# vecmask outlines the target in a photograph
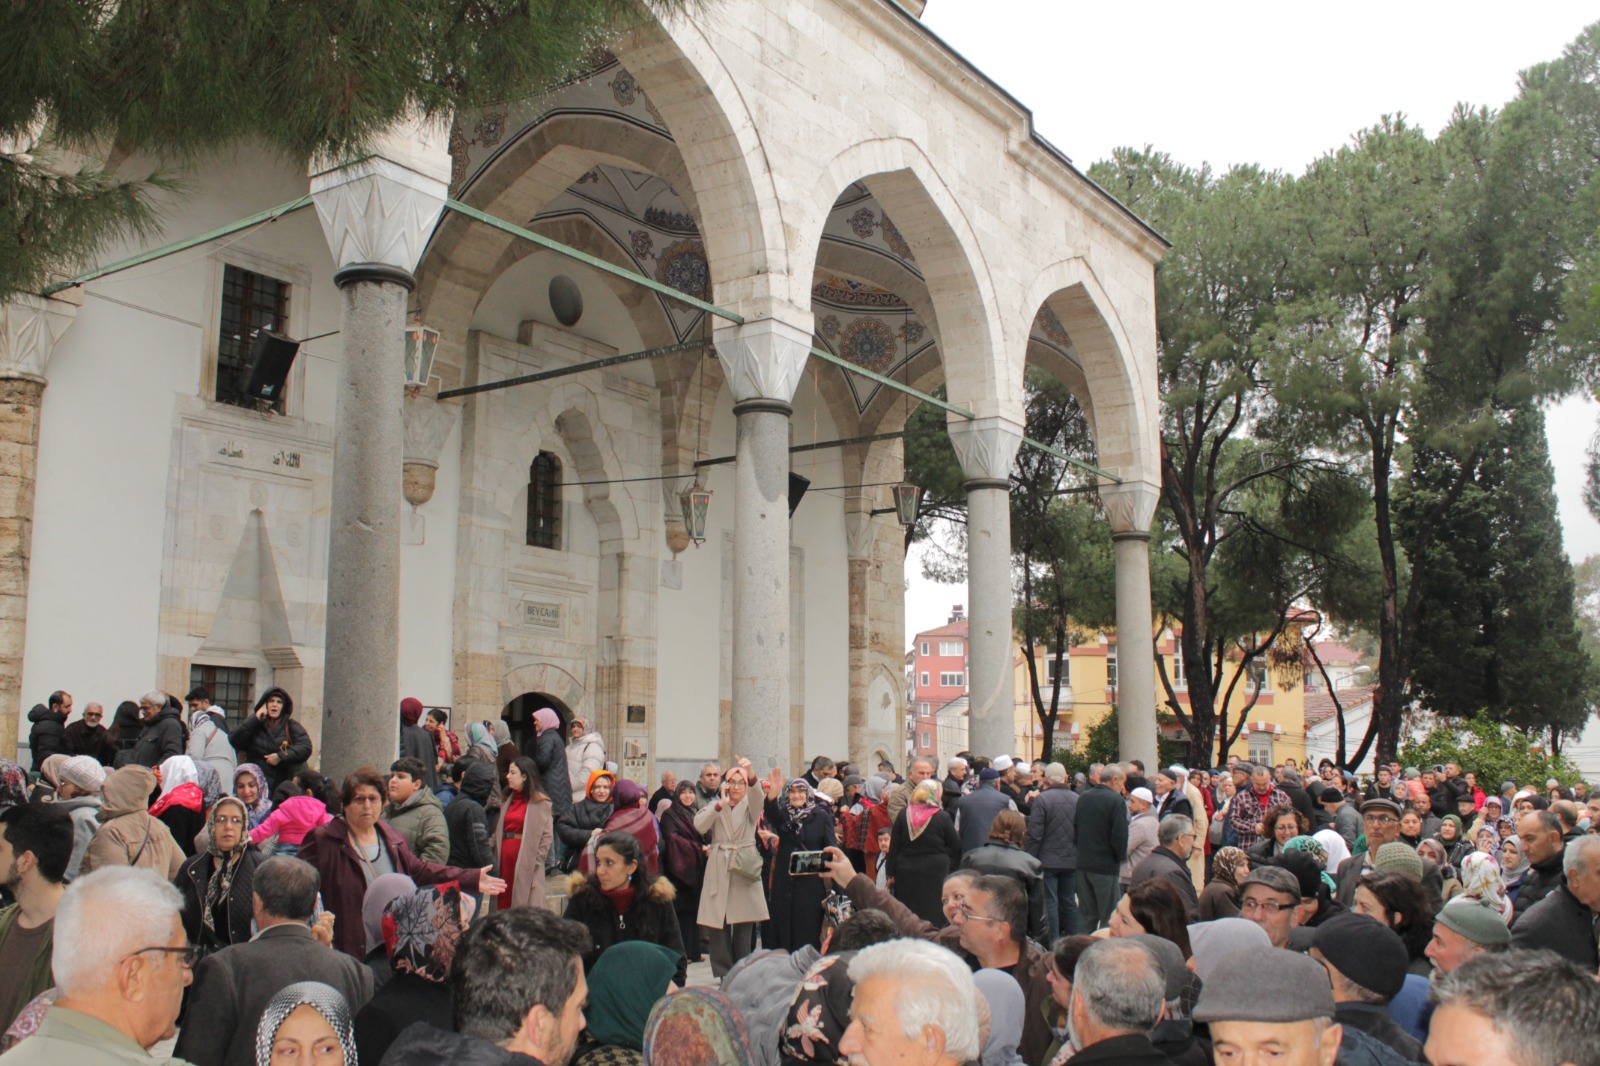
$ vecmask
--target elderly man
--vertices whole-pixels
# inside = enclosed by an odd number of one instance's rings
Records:
[[[1152,1044],[1149,1034],[1162,1019],[1166,1004],[1165,981],[1160,960],[1150,948],[1132,939],[1106,939],[1085,949],[1075,969],[1068,1013],[1071,1037],[1079,1049],[1070,1061],[1076,1066],[1171,1066],[1169,1058]]]
[[[1290,797],[1281,789],[1274,786],[1271,770],[1263,765],[1251,768],[1248,787],[1237,791],[1230,808],[1230,824],[1238,838],[1236,846],[1247,852],[1256,843],[1266,811],[1277,805],[1290,805]]]
[[[1136,885],[1144,881],[1159,878],[1167,879],[1185,900],[1189,920],[1194,920],[1198,910],[1198,897],[1193,885],[1187,860],[1197,846],[1196,835],[1193,820],[1177,813],[1162,819],[1158,829],[1158,846],[1133,869],[1130,883]]]
[[[1556,889],[1563,881],[1564,849],[1563,830],[1558,816],[1547,810],[1531,810],[1517,817],[1516,828],[1523,855],[1530,868],[1524,876],[1515,901],[1513,923],[1517,922],[1529,909]]]
[[[1276,866],[1262,866],[1252,871],[1240,886],[1240,916],[1259,925],[1267,934],[1274,949],[1288,946],[1290,933],[1299,923],[1302,899],[1300,883],[1294,874],[1287,870]]]
[[[969,968],[951,952],[921,941],[897,940],[864,949],[849,962],[848,976],[854,984],[850,1023],[840,1040],[838,1052],[860,1066],[954,1066],[980,1059],[979,1024],[976,1005],[977,989]]]
[[[1367,848],[1363,855],[1350,857],[1341,863],[1334,875],[1337,887],[1336,900],[1347,908],[1353,906],[1356,891],[1367,871],[1371,869],[1377,852],[1384,845],[1399,840],[1401,808],[1394,800],[1380,797],[1363,801],[1361,806],[1362,822],[1367,841]],[[1442,902],[1442,876],[1438,866],[1430,860],[1422,859],[1422,883],[1432,905],[1437,908]]]
[[[585,1023],[583,1010],[588,994],[582,960],[592,944],[585,926],[536,907],[513,907],[474,925],[458,944],[449,982],[456,1026],[452,1033],[418,1021],[402,1031],[385,1056],[385,1061],[409,1063],[483,1063],[510,1064],[536,1061],[544,1066],[568,1066]]]
[[[1128,792],[1127,809],[1129,819],[1127,853],[1119,869],[1119,887],[1124,894],[1132,882],[1133,870],[1159,846],[1159,831],[1156,817],[1152,812],[1154,797],[1147,787],[1135,787]]]
[[[953,756],[947,761],[946,774],[942,784],[942,802],[945,810],[953,817],[955,812],[955,806],[966,792],[965,784],[969,770],[969,765],[966,759],[960,756]]]
[[[1080,931],[1090,933],[1108,923],[1120,897],[1119,876],[1121,865],[1128,855],[1129,825],[1123,795],[1127,776],[1120,766],[1112,764],[1101,769],[1100,782],[1092,785],[1080,795],[1076,816],[1076,833],[1078,853],[1078,884],[1080,911]]]
[[[1326,971],[1314,959],[1288,951],[1273,950],[1236,955],[1237,965],[1226,965],[1205,981],[1193,1014],[1195,1021],[1209,1023],[1216,1063],[1273,1063],[1279,1066],[1334,1066],[1346,1029],[1333,1021],[1336,1008]],[[1356,1034],[1368,1043],[1377,1043],[1363,1034]]]
[[[1593,975],[1600,967],[1600,953],[1597,949],[1596,924],[1600,909],[1600,836],[1586,835],[1574,838],[1567,844],[1564,854],[1565,881],[1523,914],[1512,929],[1511,946],[1516,949],[1549,949]]]
[[[695,807],[697,812],[719,800],[722,777],[722,770],[717,762],[705,762],[695,783]]]
[[[223,948],[204,959],[196,969],[196,985],[176,1049],[181,1056],[208,1066],[253,1066],[257,1020],[275,995],[284,988],[299,981],[317,981],[336,989],[345,999],[353,1016],[373,995],[372,973],[365,964],[316,940],[310,927],[319,891],[319,871],[306,862],[285,856],[267,859],[256,868],[252,883],[253,921],[260,932],[250,941]]]
[[[1001,811],[1016,808],[1011,799],[997,788],[1000,772],[991,767],[979,772],[980,782],[978,788],[958,801],[955,822],[961,841],[963,854],[986,844],[994,819]],[[891,823],[896,812],[890,807]]]
[[[85,755],[93,758],[103,766],[111,766],[115,754],[110,743],[108,730],[104,722],[104,708],[99,702],[91,702],[84,705],[81,718],[65,726],[63,753],[70,755]]]
[[[1386,1006],[1404,987],[1409,961],[1408,950],[1400,936],[1383,923],[1364,915],[1347,912],[1334,915],[1314,930],[1310,950],[1310,957],[1325,965],[1336,1002],[1334,1020],[1343,1026],[1360,1030],[1385,1044],[1409,1061],[1422,1062],[1422,1044],[1398,1025],[1390,1016]]]
[[[670,771],[664,771],[660,777],[660,786],[650,797],[648,804],[649,810],[654,814],[662,800],[669,800],[675,797],[678,780],[676,774]]]
[[[1479,955],[1504,951],[1510,941],[1510,933],[1499,913],[1486,903],[1462,901],[1446,905],[1436,915],[1432,937],[1424,952],[1432,962],[1435,976],[1447,974]]]
[[[185,1066],[182,1059],[156,1060],[147,1050],[173,1035],[185,988],[191,982],[190,951],[181,920],[182,898],[175,888],[150,870],[114,866],[82,877],[68,888],[57,910],[53,969],[58,998],[44,1015],[35,1034],[1,1057],[2,1066],[121,1066],[162,1061]]]
[[[1600,987],[1590,975],[1565,961],[1543,952],[1513,952],[1475,959],[1439,981],[1434,988],[1437,1004],[1425,1049],[1428,1061],[1436,1066],[1594,1066],[1600,1059],[1595,1035],[1600,1032]]]
[[[1079,796],[1068,786],[1066,768],[1060,763],[1049,763],[1045,769],[1046,787],[1032,803],[1027,822],[1026,850],[1039,859],[1042,867],[1047,929],[1051,944],[1061,935],[1072,935],[1077,932],[1078,914],[1075,876],[1077,864],[1076,819]]]

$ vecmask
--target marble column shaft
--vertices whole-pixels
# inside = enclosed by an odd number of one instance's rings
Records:
[[[1149,575],[1150,525],[1159,497],[1159,484],[1129,479],[1120,484],[1102,484],[1099,492],[1113,531],[1115,562],[1115,590],[1118,643],[1118,723],[1119,757],[1124,760],[1139,758],[1148,768],[1158,765],[1158,755],[1154,657],[1152,640],[1153,620]]]

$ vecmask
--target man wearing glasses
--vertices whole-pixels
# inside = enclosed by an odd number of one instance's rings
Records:
[[[66,890],[55,916],[53,973],[59,997],[44,1015],[35,1034],[1,1057],[2,1066],[117,1066],[152,1060],[147,1049],[174,1034],[184,990],[191,983],[192,952],[180,921],[181,897],[174,887],[149,870],[113,866],[81,877]],[[170,1059],[172,1066],[187,1066],[179,1059]]]
[[[1274,948],[1288,947],[1290,931],[1298,924],[1297,909],[1301,902],[1300,885],[1294,874],[1280,867],[1262,866],[1251,872],[1241,886],[1240,917],[1256,923],[1266,932]]]
[[[64,730],[64,752],[71,756],[86,755],[95,759],[103,766],[111,767],[114,756],[107,727],[103,724],[104,712],[101,704],[93,702],[85,704],[80,720],[69,723]]]
[[[1345,859],[1335,873],[1337,901],[1347,907],[1353,906],[1355,893],[1365,875],[1370,870],[1379,847],[1399,840],[1401,808],[1395,800],[1380,797],[1365,799],[1361,805],[1362,823],[1367,842],[1365,854]],[[1443,882],[1439,867],[1429,859],[1422,858],[1424,872],[1422,884],[1435,910],[1442,905]]]

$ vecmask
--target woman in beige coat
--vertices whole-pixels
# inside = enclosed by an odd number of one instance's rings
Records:
[[[545,866],[553,841],[553,803],[543,791],[534,759],[524,756],[516,759],[507,769],[507,796],[498,819],[493,842],[495,867],[508,885],[507,891],[497,903],[497,909],[528,905],[546,908]]]
[[[764,795],[758,791],[752,796],[747,769],[731,767],[724,777],[718,799],[700,810],[694,817],[695,829],[710,839],[697,919],[712,964],[713,976],[720,978],[752,949],[756,925],[770,916],[759,874],[761,867],[759,860],[753,862],[758,877],[753,881],[733,872],[734,858],[743,849],[747,859],[756,852],[756,828],[764,809]]]
[[[150,815],[147,810],[148,799],[157,784],[154,772],[141,765],[129,765],[111,771],[105,778],[102,791],[101,825],[88,846],[80,870],[82,875],[107,866],[132,866],[150,869],[170,881],[176,878],[186,857],[165,824]]]

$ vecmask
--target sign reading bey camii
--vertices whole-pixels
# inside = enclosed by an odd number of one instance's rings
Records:
[[[558,629],[561,627],[561,605],[557,603],[528,600],[522,603],[524,625]]]

